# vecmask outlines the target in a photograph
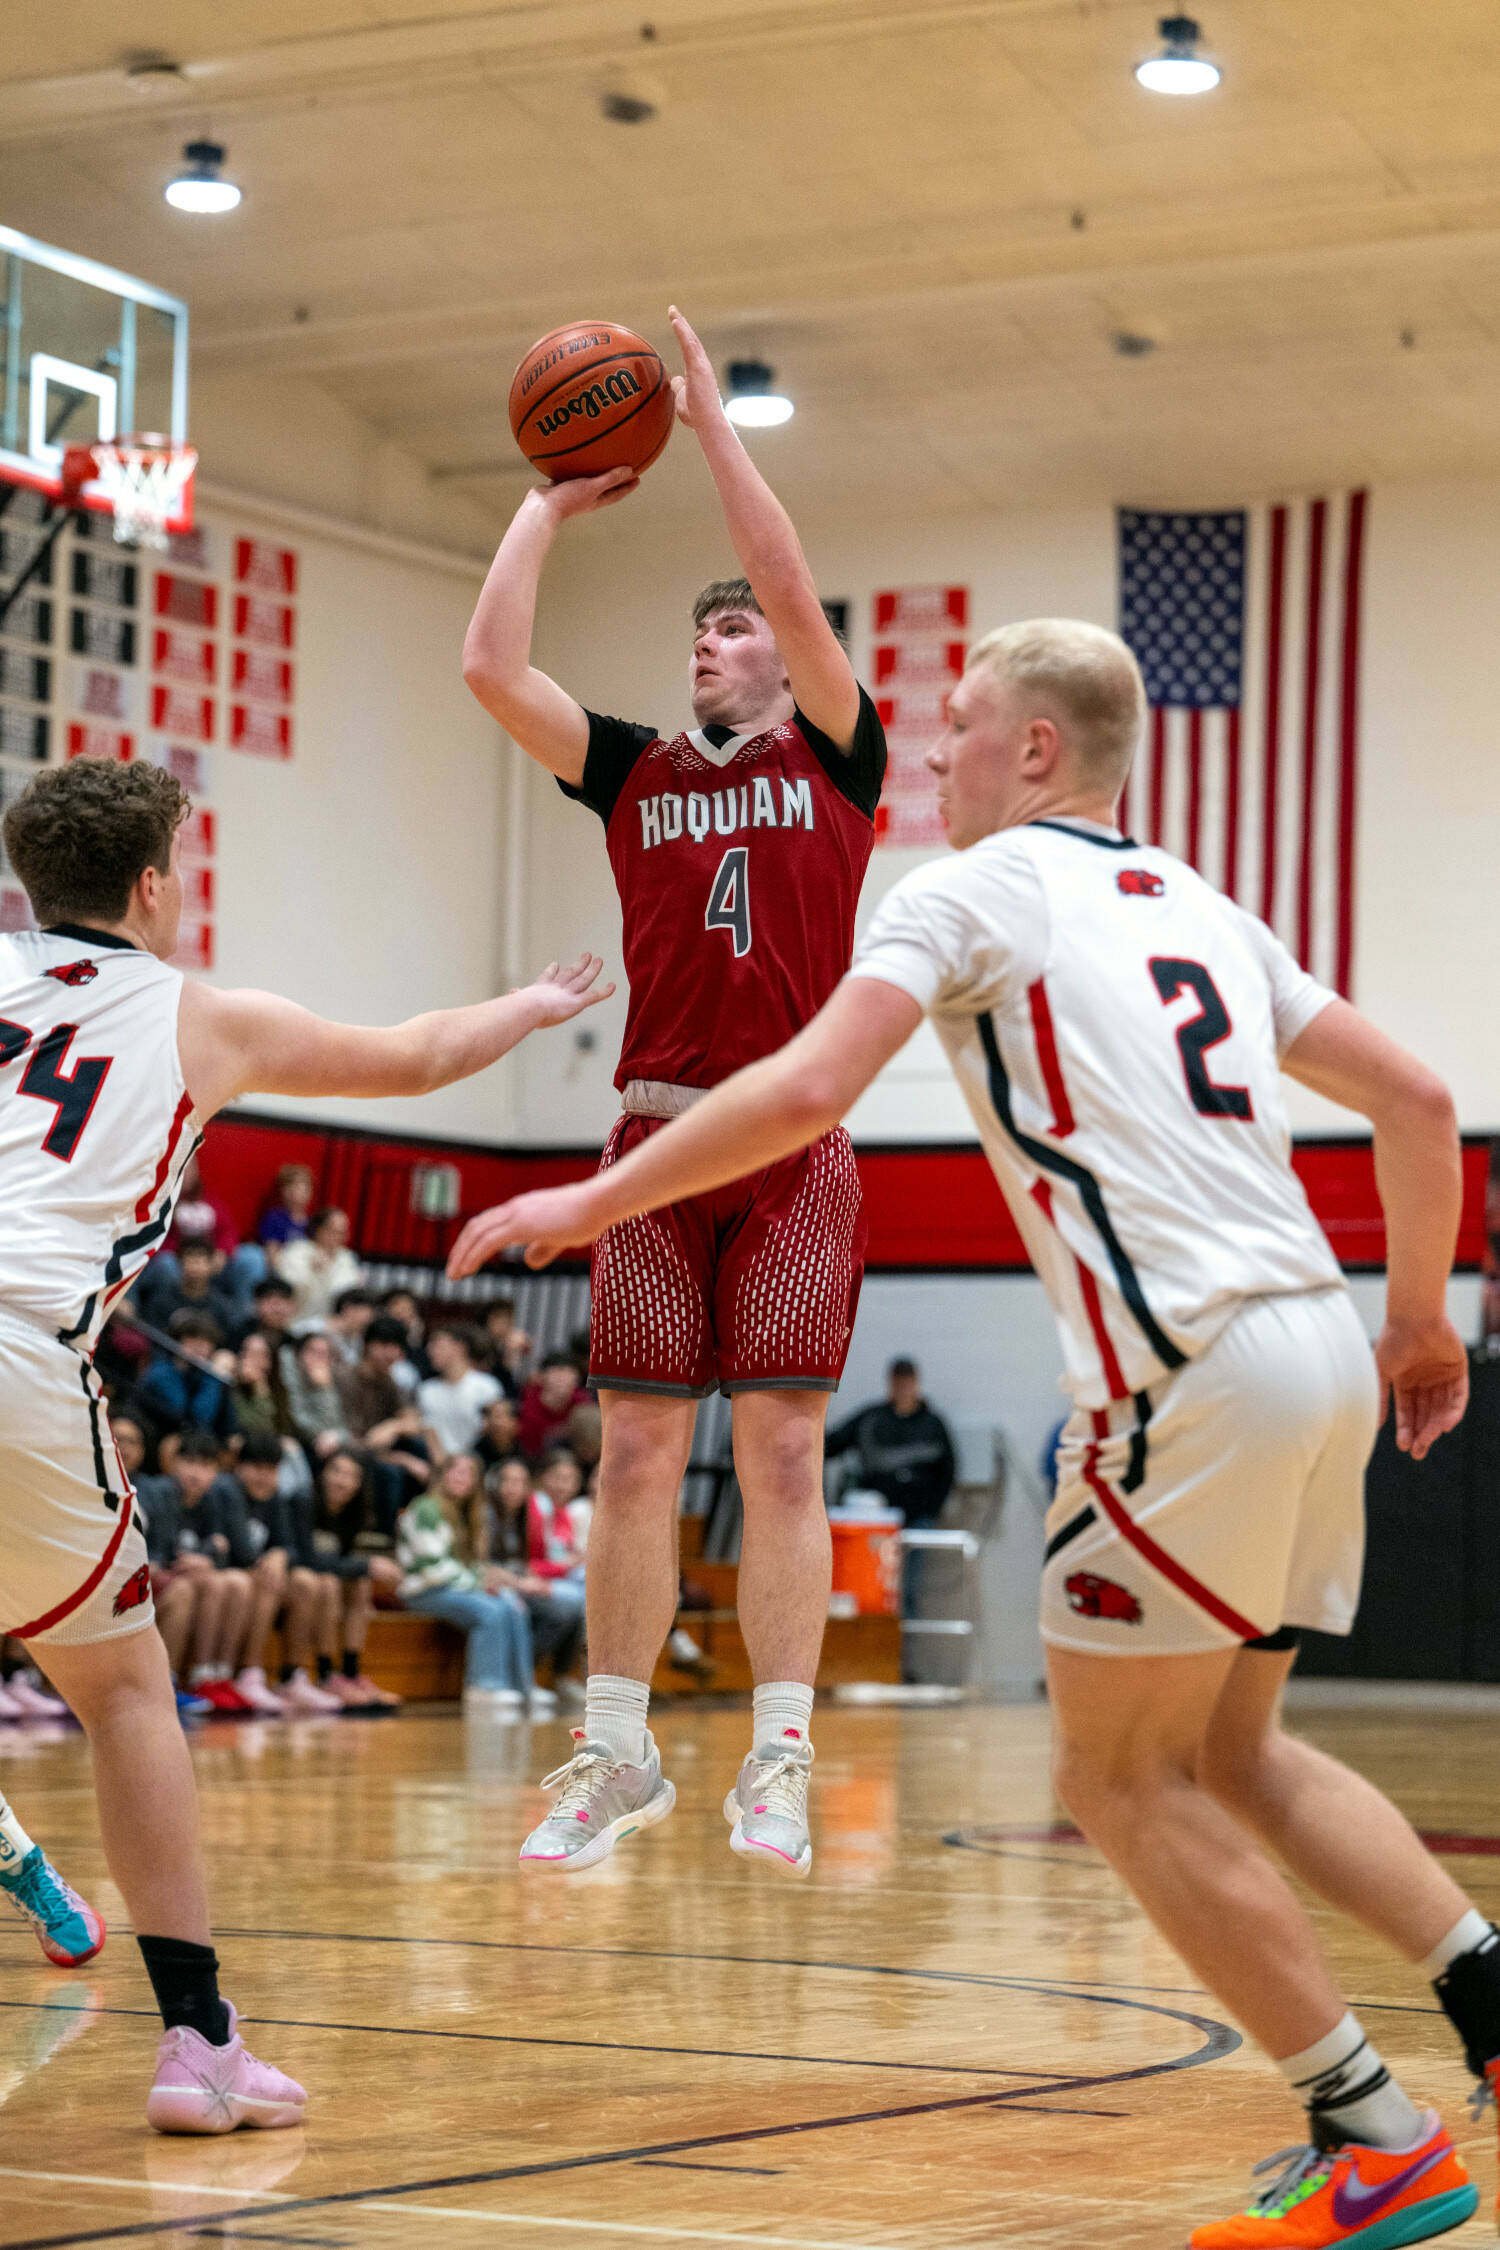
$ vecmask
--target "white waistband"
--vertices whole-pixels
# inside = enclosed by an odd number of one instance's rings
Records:
[[[679,1086],[666,1082],[633,1080],[626,1083],[622,1098],[622,1109],[628,1115],[662,1119],[671,1119],[684,1113],[703,1099],[708,1089]]]

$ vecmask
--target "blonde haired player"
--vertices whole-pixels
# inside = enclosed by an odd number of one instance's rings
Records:
[[[470,1224],[451,1264],[467,1272],[504,1243],[527,1241],[533,1265],[623,1219],[768,1162],[828,1129],[930,1013],[1053,1306],[1076,1410],[1065,1434],[1041,1591],[1060,1794],[1192,1970],[1260,2041],[1309,2110],[1309,2136],[1248,2213],[1194,2232],[1196,2250],[1312,2250],[1365,2238],[1370,2250],[1443,2232],[1470,2216],[1478,2198],[1434,2111],[1418,2112],[1371,2047],[1333,1984],[1309,1919],[1258,1844],[1432,1977],[1483,2088],[1500,2078],[1500,1953],[1495,1933],[1372,1785],[1281,1730],[1278,1706],[1300,1626],[1347,1633],[1357,1604],[1362,1558],[1362,1476],[1384,1398],[1394,1397],[1398,1443],[1419,1459],[1464,1412],[1468,1363],[1444,1310],[1462,1189],[1452,1101],[1434,1075],[1299,967],[1270,931],[1165,852],[1133,844],[1113,823],[1145,703],[1134,660],[1114,634],[1068,620],[1012,625],[978,644],[929,760],[955,853],[900,880],[878,910],[849,975],[809,1028],[592,1183],[522,1198]],[[1335,1260],[1292,1171],[1279,1070],[1370,1118],[1389,1245],[1387,1316],[1373,1361]]]
[[[533,1029],[566,1021],[611,990],[594,990],[601,964],[591,956],[510,996],[376,1030],[331,1024],[267,992],[210,990],[172,969],[183,897],[178,832],[189,806],[178,782],[159,767],[78,762],[39,774],[4,815],[5,848],[42,928],[0,938],[0,1631],[25,1641],[89,1733],[106,1858],[127,1905],[165,2024],[146,2118],[162,2131],[209,2132],[301,2122],[304,2090],[243,2048],[232,2008],[220,1998],[199,1852],[194,1780],[153,1610],[146,1550],[91,1358],[102,1323],[167,1234],[186,1168],[214,1111],[251,1089],[295,1095],[418,1094],[483,1070]]]

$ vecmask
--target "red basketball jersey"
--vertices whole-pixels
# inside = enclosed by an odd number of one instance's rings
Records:
[[[874,817],[885,766],[885,738],[872,702],[862,692],[854,749],[845,754],[799,713],[783,725],[749,738],[715,726],[663,740],[653,729],[590,714],[590,741],[582,787],[564,789],[600,814],[622,907],[630,1010],[615,1084],[636,1079],[707,1089],[785,1044],[823,1006],[850,964],[857,899],[874,840]]]

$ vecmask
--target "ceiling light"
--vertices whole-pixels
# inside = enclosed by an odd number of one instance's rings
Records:
[[[729,363],[727,371],[730,393],[725,410],[731,421],[743,428],[764,428],[780,425],[791,418],[795,410],[793,400],[773,390],[774,372],[769,366],[759,360],[737,360]]]
[[[1218,66],[1198,54],[1197,47],[1201,35],[1198,23],[1184,14],[1161,18],[1158,28],[1165,42],[1162,54],[1139,63],[1134,74],[1141,85],[1154,92],[1181,96],[1205,93],[1220,84],[1221,74]]]
[[[166,200],[177,209],[198,214],[220,214],[234,209],[241,202],[241,191],[238,186],[222,177],[220,171],[226,152],[222,145],[206,140],[195,140],[186,145],[183,152],[184,168],[165,188]]]

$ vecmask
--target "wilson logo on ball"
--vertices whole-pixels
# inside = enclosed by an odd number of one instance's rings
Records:
[[[564,405],[537,418],[535,426],[539,435],[548,436],[567,426],[570,419],[582,415],[595,421],[612,406],[641,394],[642,386],[627,369],[619,369],[602,382],[575,396]]]

